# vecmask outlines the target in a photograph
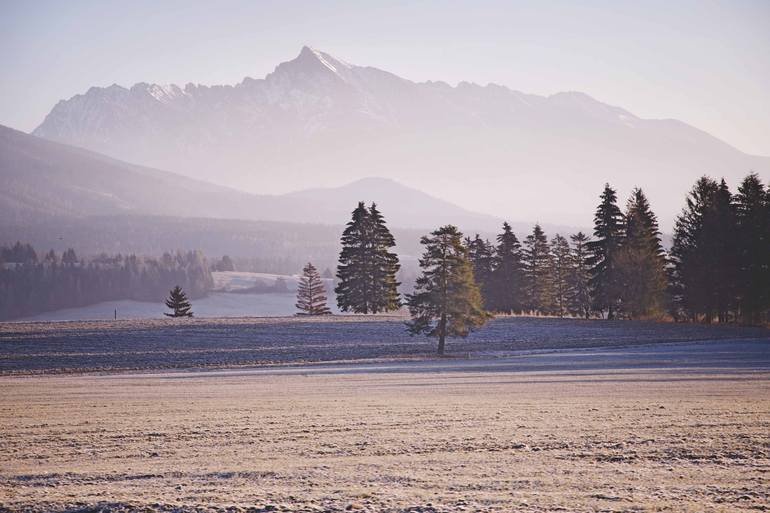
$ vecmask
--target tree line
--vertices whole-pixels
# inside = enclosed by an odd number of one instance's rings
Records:
[[[550,240],[538,224],[521,242],[506,221],[493,243],[478,236],[466,238],[454,225],[445,226],[420,239],[424,248],[414,292],[401,298],[397,289],[398,256],[390,250],[396,245],[377,206],[359,203],[341,238],[342,249],[337,270],[337,304],[342,312],[365,313],[389,312],[406,305],[413,319],[408,325],[409,331],[437,337],[441,353],[446,336],[464,336],[484,323],[492,314],[526,314],[615,319],[649,319],[701,322],[736,322],[762,325],[770,319],[770,191],[754,173],[742,180],[736,194],[732,194],[724,180],[717,182],[707,177],[700,178],[686,198],[686,206],[676,220],[671,251],[664,250],[658,221],[642,188],[633,189],[622,210],[615,190],[606,183],[595,212],[593,234],[554,235]]]
[[[205,258],[200,251],[165,253],[159,258],[151,258],[132,255],[111,255],[103,254],[90,258],[80,258],[72,248],[60,253],[50,251],[41,257],[30,244],[15,243],[12,247],[0,247],[0,319],[11,319],[63,308],[78,307],[109,300],[128,299],[143,301],[161,301],[172,286],[180,285],[194,298],[204,296],[213,286],[213,279]]]

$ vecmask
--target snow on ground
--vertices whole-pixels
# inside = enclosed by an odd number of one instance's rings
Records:
[[[253,365],[310,362],[416,359],[434,358],[436,339],[409,335],[404,324],[405,316],[325,316],[325,317],[241,318],[210,318],[64,322],[0,323],[0,375],[8,373],[145,369],[241,367]],[[580,348],[593,348],[581,358],[567,354],[549,359],[551,370],[557,370],[556,364],[595,368],[598,349],[623,346],[627,349],[618,353],[622,364],[659,365],[662,360],[675,367],[688,367],[696,360],[700,365],[737,367],[770,361],[770,329],[730,326],[714,326],[632,321],[592,321],[512,317],[495,319],[465,339],[450,338],[447,345],[448,356],[475,359],[515,357],[517,366],[536,363],[535,352],[557,353]],[[659,348],[654,359],[644,350],[630,348],[662,342],[692,343],[686,350],[678,350],[676,358]],[[712,350],[708,361],[700,354],[706,341],[724,341],[719,350]]]
[[[659,356],[641,352],[626,358],[624,350],[604,351],[618,364],[610,370],[564,366],[562,354],[545,355],[531,373],[491,368],[479,373],[473,360],[446,359],[438,363],[456,368],[423,370],[406,366],[379,372],[368,366],[322,373],[306,366],[287,373],[243,371],[113,375],[0,377],[0,511],[11,513],[262,513],[266,512],[337,513],[686,512],[767,512],[770,501],[767,472],[770,467],[770,381],[766,352],[740,347],[765,365],[748,368],[724,361],[720,355],[736,353],[732,342],[682,346]]]
[[[256,286],[262,286],[269,287],[274,285],[279,280],[283,280],[289,291],[296,291],[297,286],[299,279],[299,275],[285,275],[266,273],[258,273],[234,271],[235,272],[213,272],[212,274],[214,281],[214,289],[220,291],[230,291],[246,289]]]

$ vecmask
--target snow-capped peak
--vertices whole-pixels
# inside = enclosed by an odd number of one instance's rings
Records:
[[[298,59],[304,57],[311,57],[318,60],[322,64],[333,72],[337,73],[345,69],[350,69],[351,65],[345,62],[335,58],[328,54],[308,46],[303,46]]]
[[[174,84],[162,85],[156,84],[152,84],[147,88],[147,92],[157,100],[163,102],[171,100],[179,96],[186,94],[180,87]]]

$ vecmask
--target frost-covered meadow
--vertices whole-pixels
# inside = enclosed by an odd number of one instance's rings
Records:
[[[212,368],[274,364],[360,360],[422,359],[435,357],[436,340],[425,337],[408,335],[404,324],[406,318],[399,316],[335,316],[319,318],[199,318],[175,320],[165,318],[144,320],[56,322],[0,323],[0,374],[40,372],[136,370],[207,367]],[[467,358],[497,357],[525,352],[642,345],[663,342],[770,339],[770,330],[762,328],[626,321],[587,321],[567,319],[510,317],[495,319],[465,339],[450,339],[447,346],[448,356]]]
[[[675,344],[544,354],[493,360],[446,359],[430,362],[402,362],[188,372],[0,377],[0,512],[184,512],[188,513],[339,512],[628,512],[765,511],[770,497],[767,474],[770,467],[770,354],[767,340]]]

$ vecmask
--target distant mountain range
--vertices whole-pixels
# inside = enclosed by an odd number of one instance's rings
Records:
[[[145,215],[326,224],[340,226],[346,223],[358,201],[377,202],[391,225],[396,227],[430,229],[446,223],[454,223],[468,230],[498,230],[502,220],[475,213],[388,179],[368,178],[337,188],[307,190],[285,195],[254,195],[188,178],[180,175],[127,163],[86,150],[50,141],[0,126],[0,225],[27,223],[34,219],[44,220],[66,217]]]
[[[263,79],[247,78],[235,86],[163,86],[141,83],[128,89],[120,86],[93,87],[85,93],[58,103],[34,132],[37,136],[90,149],[124,160],[259,194],[284,192],[327,184],[342,184],[373,175],[393,179],[471,208],[514,219],[585,225],[590,223],[601,186],[609,180],[623,199],[634,185],[644,187],[664,226],[670,226],[692,184],[702,173],[727,178],[732,185],[751,170],[770,175],[770,158],[747,155],[700,130],[676,120],[647,120],[574,91],[546,97],[523,93],[498,85],[482,86],[464,82],[454,87],[442,82],[416,83],[375,68],[352,65],[306,46],[295,59],[283,63]]]

